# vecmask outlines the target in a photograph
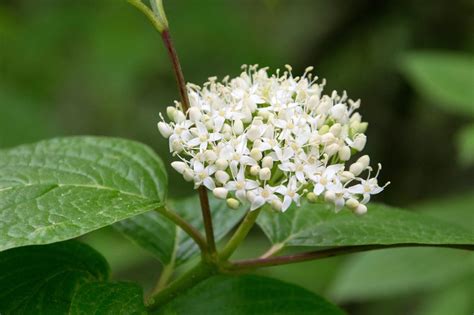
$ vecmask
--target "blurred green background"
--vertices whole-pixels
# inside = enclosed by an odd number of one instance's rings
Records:
[[[380,180],[393,182],[378,200],[391,204],[415,209],[472,228],[474,204],[474,4],[471,0],[441,1],[286,0],[164,0],[173,35],[187,81],[200,84],[210,76],[238,75],[242,63],[280,67],[287,63],[293,65],[295,74],[312,64],[318,77],[328,79],[327,92],[345,89],[353,99],[362,98],[361,114],[369,123],[367,152],[384,166]],[[156,130],[157,114],[178,97],[172,72],[159,36],[142,14],[122,0],[0,0],[0,149],[55,136],[85,134],[126,137],[144,142],[151,146],[166,160],[170,160],[166,143]],[[386,251],[269,269],[262,272],[302,285],[344,305],[353,314],[441,314],[451,315],[472,313],[473,255],[451,250],[411,249]],[[118,279],[136,279],[148,286],[158,271],[155,262],[117,234],[106,229],[87,236],[86,240],[106,253]],[[177,197],[189,194],[192,187],[170,171],[171,195]],[[266,244],[255,230],[252,242],[239,255],[247,256],[264,248]]]

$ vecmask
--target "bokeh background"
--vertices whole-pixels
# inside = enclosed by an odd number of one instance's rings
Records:
[[[361,114],[369,123],[367,152],[384,166],[380,180],[393,182],[378,200],[390,204],[418,210],[472,228],[474,220],[474,4],[471,0],[433,1],[307,0],[164,0],[173,35],[187,81],[200,84],[210,76],[238,75],[242,63],[282,68],[284,64],[292,64],[295,74],[312,64],[318,77],[327,79],[326,92],[346,90],[351,98],[362,98]],[[123,0],[0,0],[0,149],[55,136],[86,134],[124,137],[145,142],[156,150],[164,160],[170,160],[167,145],[156,130],[157,114],[178,98],[171,69],[159,36],[146,19]],[[269,269],[263,273],[300,284],[342,305],[353,314],[381,314],[452,315],[473,313],[473,256],[455,250],[403,249],[379,252]],[[159,269],[149,256],[111,230],[105,229],[86,236],[85,240],[106,253],[117,279],[135,279],[149,286]],[[191,193],[191,187],[170,171],[171,196],[177,198]],[[247,256],[264,248],[267,244],[255,230],[253,238],[239,255]]]

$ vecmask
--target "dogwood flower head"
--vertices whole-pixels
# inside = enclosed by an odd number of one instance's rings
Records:
[[[337,212],[345,206],[358,215],[367,212],[366,204],[374,194],[380,193],[388,183],[380,187],[377,180],[380,170],[371,178],[370,156],[353,157],[364,149],[367,139],[365,132],[367,125],[357,111],[361,102],[350,100],[345,92],[340,95],[334,90],[330,95],[323,95],[324,80],[317,84],[317,78],[312,75],[312,67],[307,68],[302,76],[293,76],[290,66],[286,66],[286,71],[277,70],[275,74],[270,74],[267,69],[244,65],[242,74],[234,78],[225,77],[220,83],[214,76],[201,87],[193,84],[187,86],[191,107],[183,114],[180,102],[175,102],[175,106],[167,108],[168,123],[161,114],[158,128],[162,136],[169,139],[170,152],[180,159],[171,164],[186,180],[194,182],[196,188],[202,185],[211,190],[216,197],[227,200],[228,207],[235,209],[242,203],[249,203],[251,211],[267,204],[279,211],[285,211],[294,203],[299,205],[303,197],[311,202],[324,201],[333,204]]]

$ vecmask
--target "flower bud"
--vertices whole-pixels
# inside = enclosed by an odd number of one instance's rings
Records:
[[[161,134],[164,138],[169,138],[169,136],[173,133],[173,129],[167,123],[163,122],[158,122],[157,126]]]
[[[184,170],[188,168],[186,164],[187,163],[185,163],[181,161],[175,161],[171,163],[171,165],[178,173],[183,174]]]
[[[233,126],[233,130],[236,135],[240,135],[242,134],[244,130],[244,126],[241,120],[240,119],[236,119],[238,120],[235,120]]]
[[[327,191],[324,195],[324,197],[325,201],[330,202],[334,202],[336,200],[336,196],[334,192],[330,191]]]
[[[366,122],[361,122],[358,126],[357,132],[358,131],[360,133],[365,133],[368,127],[368,123]]]
[[[228,192],[229,191],[225,188],[222,187],[218,187],[214,189],[213,188],[213,192],[214,196],[220,199],[226,199]]]
[[[344,183],[348,182],[350,180],[354,179],[355,177],[353,173],[349,171],[343,171],[340,176],[341,182]]]
[[[364,170],[365,168],[363,164],[358,162],[351,164],[349,171],[356,176],[360,175]]]
[[[282,209],[282,205],[283,206],[281,201],[278,199],[273,199],[270,203],[270,204],[274,210],[279,211],[283,210]]]
[[[228,207],[232,209],[236,209],[240,206],[240,202],[236,199],[232,198],[228,198],[226,201]]]
[[[253,176],[257,176],[260,170],[260,167],[258,165],[254,165],[250,167],[250,174]]]
[[[320,129],[319,127],[319,132],[318,130],[319,135],[323,135],[329,132],[330,127],[327,125],[323,125],[323,127],[322,125]]]
[[[174,117],[175,113],[177,110],[175,107],[169,106],[166,109],[167,115],[169,119],[174,121]]]
[[[265,167],[266,168],[262,168],[259,172],[259,179],[262,180],[268,180],[270,179],[272,174],[271,175],[271,170],[269,168]]]
[[[217,158],[217,154],[212,150],[206,150],[204,153],[205,160],[210,162],[214,162]]]
[[[340,146],[339,145],[335,143],[330,145],[325,148],[325,153],[329,154],[327,155],[330,156],[331,156],[335,154],[339,151]]]
[[[354,213],[358,215],[362,215],[366,213],[367,212],[367,208],[364,204],[360,204],[356,207],[358,208],[355,208]]]
[[[367,155],[363,155],[365,156],[361,156],[357,161],[359,163],[363,165],[364,169],[368,167],[370,163],[370,157]]]
[[[262,167],[271,169],[273,166],[273,158],[270,156],[265,156],[262,160]]]
[[[315,203],[317,201],[317,197],[315,193],[311,192],[309,192],[306,196],[307,200],[311,203]]]
[[[361,151],[364,149],[367,139],[365,135],[363,134],[358,134],[354,139],[352,146],[355,149],[359,151]]]
[[[337,137],[341,134],[342,128],[341,124],[337,123],[333,125],[329,128],[329,132],[333,134],[333,135]]]
[[[228,167],[228,163],[227,160],[223,159],[217,159],[215,164],[218,170],[224,170]]]
[[[183,177],[185,180],[185,181],[189,182],[193,180],[194,178],[194,174],[192,170],[188,168],[189,169],[185,169],[183,173]]]
[[[224,184],[227,183],[230,178],[229,174],[222,170],[217,170],[215,174],[215,177],[218,183]]]
[[[262,154],[261,150],[260,150],[256,148],[255,148],[251,150],[250,155],[254,160],[258,161],[262,159]]]
[[[202,115],[201,111],[196,107],[191,107],[190,109],[189,107],[188,113],[190,120],[194,122],[199,121],[201,119]]]
[[[351,209],[354,210],[359,206],[359,202],[355,199],[353,198],[351,198],[346,201],[346,206]]]
[[[183,112],[182,112],[178,110],[176,110],[174,114],[174,119],[175,123],[180,123],[186,120],[186,118]]]
[[[351,155],[351,151],[349,147],[347,146],[343,146],[339,149],[338,154],[339,152],[339,157],[341,161],[346,161],[350,159]]]

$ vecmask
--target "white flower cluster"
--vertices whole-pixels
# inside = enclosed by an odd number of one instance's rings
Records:
[[[220,83],[214,76],[201,87],[191,84],[187,85],[191,105],[185,115],[181,110],[181,104],[176,101],[176,107],[167,107],[167,114],[171,122],[167,124],[161,114],[162,121],[158,123],[159,132],[169,140],[170,151],[181,160],[172,162],[172,167],[184,176],[185,180],[194,182],[196,188],[204,184],[217,198],[227,199],[228,206],[235,209],[241,202],[250,203],[251,211],[268,203],[276,210],[285,211],[293,202],[299,205],[301,197],[305,197],[311,202],[322,200],[334,204],[337,212],[345,205],[357,214],[363,214],[368,210],[365,205],[373,194],[379,193],[385,188],[378,185],[377,176],[371,177],[370,157],[364,154],[352,163],[348,162],[355,153],[362,151],[366,143],[365,132],[367,125],[356,111],[361,102],[348,99],[345,91],[341,97],[334,91],[330,96],[322,94],[324,83],[318,84],[310,66],[301,77],[293,77],[290,66],[282,73],[278,70],[271,76],[267,69],[256,66],[242,66],[243,71],[237,78],[225,77]]]

